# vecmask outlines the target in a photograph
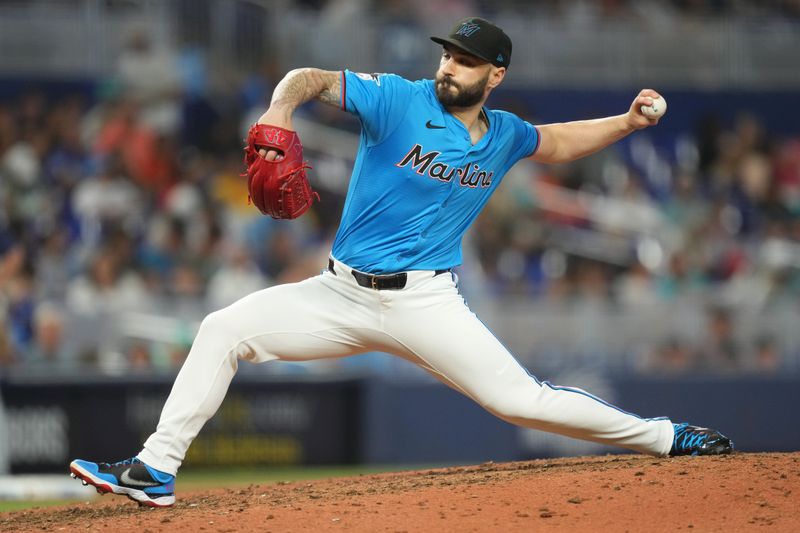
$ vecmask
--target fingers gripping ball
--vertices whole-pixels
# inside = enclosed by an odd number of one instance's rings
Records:
[[[312,190],[306,175],[306,169],[311,167],[303,161],[302,145],[296,132],[265,124],[255,124],[249,129],[245,154],[245,163],[247,167],[248,189],[250,200],[262,213],[277,219],[294,219],[305,213],[315,200],[319,200],[319,195]],[[275,150],[282,154],[273,161],[269,161],[259,155],[259,149]]]
[[[666,100],[662,97],[653,98],[653,102],[651,106],[644,105],[640,107],[643,114],[647,117],[652,119],[656,119],[661,117],[666,113],[667,107]]]

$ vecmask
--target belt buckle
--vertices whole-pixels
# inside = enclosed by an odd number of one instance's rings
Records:
[[[372,290],[378,290],[378,280],[377,276],[373,275],[372,274],[370,281]]]

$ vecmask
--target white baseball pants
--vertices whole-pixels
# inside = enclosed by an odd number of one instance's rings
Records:
[[[358,285],[349,267],[335,260],[333,270],[298,283],[276,286],[250,294],[230,306],[206,316],[163,409],[156,432],[149,437],[138,457],[151,467],[175,475],[193,439],[219,408],[237,369],[239,359],[260,363],[272,360],[301,361],[345,356],[374,351],[392,353],[415,363],[500,418],[517,425],[657,455],[667,455],[675,433],[669,419],[645,419],[622,411],[578,389],[558,387],[534,379],[466,306],[451,273],[436,275],[431,271],[410,271],[403,290],[376,290]]]

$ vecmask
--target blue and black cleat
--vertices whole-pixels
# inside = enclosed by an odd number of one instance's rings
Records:
[[[675,433],[672,447],[669,453],[670,456],[692,455],[693,456],[731,454],[735,446],[732,441],[717,431],[712,429],[689,425],[688,423],[681,423],[679,424],[673,424]]]
[[[83,485],[91,485],[95,487],[98,493],[111,493],[125,495],[141,505],[153,507],[165,507],[172,506],[175,501],[174,490],[175,476],[157,470],[145,464],[135,457],[115,463],[98,463],[77,459],[71,462],[70,467],[71,477],[82,479]]]

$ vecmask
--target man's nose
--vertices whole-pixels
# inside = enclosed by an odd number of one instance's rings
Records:
[[[453,58],[449,58],[444,60],[441,67],[442,73],[451,77],[455,74],[455,64]]]

